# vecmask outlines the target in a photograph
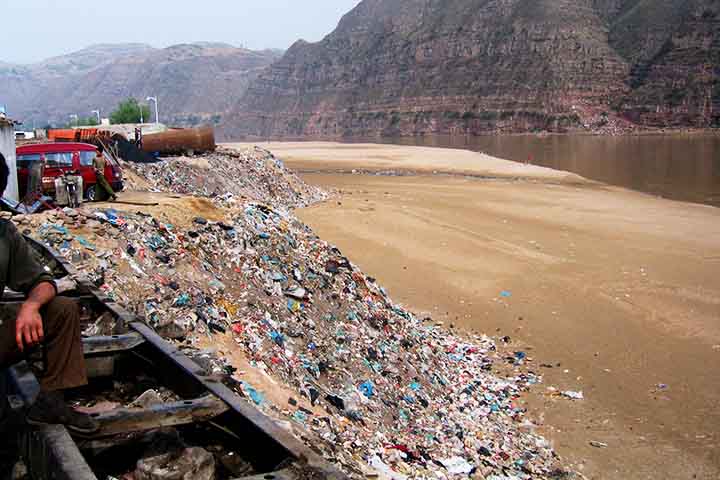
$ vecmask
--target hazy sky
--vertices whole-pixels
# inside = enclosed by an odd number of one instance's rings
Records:
[[[74,51],[95,43],[143,42],[158,47],[165,47],[173,44],[200,41],[219,41],[254,49],[273,48],[286,48],[300,38],[310,41],[317,41],[333,30],[342,16],[358,4],[360,0],[123,0],[119,2],[76,0],[0,0],[0,62],[27,63]]]

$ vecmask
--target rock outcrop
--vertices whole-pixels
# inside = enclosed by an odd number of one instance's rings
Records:
[[[491,131],[558,131],[599,128],[608,124],[631,129],[633,124],[707,126],[716,121],[718,91],[707,87],[716,84],[720,62],[712,60],[718,53],[717,3],[709,0],[541,0],[533,2],[509,0],[364,0],[341,20],[336,30],[319,43],[298,42],[251,83],[227,126],[230,134],[256,136],[343,136],[443,134],[473,134]],[[671,91],[686,86],[692,87],[681,95]]]
[[[650,126],[695,127],[720,126],[720,3],[714,0],[704,0],[687,5],[690,9],[670,36],[653,54],[652,58],[639,62],[635,67],[630,81],[632,90],[623,104],[618,106],[632,121]]]

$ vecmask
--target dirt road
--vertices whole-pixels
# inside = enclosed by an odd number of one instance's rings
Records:
[[[545,380],[527,400],[532,416],[543,421],[543,431],[554,443],[560,455],[574,463],[590,479],[720,479],[720,224],[720,209],[657,199],[643,194],[579,182],[562,175],[527,175],[535,180],[486,180],[436,175],[400,177],[361,175],[307,174],[306,181],[343,191],[338,199],[297,213],[324,239],[335,243],[356,263],[380,281],[397,300],[455,326],[510,337],[511,345],[526,353]],[[364,166],[362,147],[353,146],[350,157],[329,145],[315,144],[296,147],[281,144],[283,160],[292,168],[337,171],[339,167],[372,169],[387,161],[414,171],[413,160],[424,154],[409,147],[371,147]],[[549,395],[548,387],[583,392],[585,399],[573,401]],[[432,151],[444,169],[454,165],[454,150]]]

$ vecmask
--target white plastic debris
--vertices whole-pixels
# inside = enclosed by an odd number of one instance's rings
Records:
[[[583,400],[584,396],[582,391],[573,391],[567,390],[569,391],[565,391],[561,392],[562,396],[563,396],[570,399],[577,400]]]
[[[475,468],[471,464],[461,457],[456,456],[451,458],[443,459],[439,460],[451,474],[468,474]]]

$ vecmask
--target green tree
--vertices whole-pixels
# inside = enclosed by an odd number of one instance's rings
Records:
[[[141,119],[145,121],[150,121],[150,110],[147,105],[141,104],[134,98],[129,98],[120,103],[116,110],[111,113],[110,120],[112,124],[117,124],[140,123]]]
[[[76,120],[72,120],[72,121],[59,124],[59,128],[71,128],[76,127],[97,126],[98,124],[97,119],[94,115],[89,117],[80,117]],[[52,128],[50,125],[48,128]]]
[[[77,125],[80,126],[94,126],[98,125],[97,119],[94,115],[89,117],[80,117],[78,120]]]

